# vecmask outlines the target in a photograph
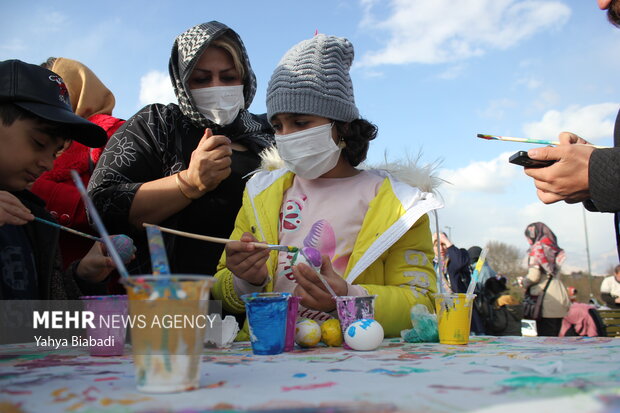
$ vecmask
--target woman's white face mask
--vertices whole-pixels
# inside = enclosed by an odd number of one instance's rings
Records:
[[[275,135],[276,145],[280,156],[284,162],[287,168],[297,175],[307,179],[315,179],[328,172],[336,166],[342,150],[333,140],[331,130],[334,123],[329,123],[290,134],[282,135]]]
[[[226,126],[233,122],[244,105],[243,85],[238,85],[234,86],[221,86],[193,89],[191,91],[193,99],[199,112],[208,119],[221,126]]]

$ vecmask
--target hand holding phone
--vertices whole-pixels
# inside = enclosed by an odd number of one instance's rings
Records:
[[[525,167],[532,168],[540,168],[549,166],[555,163],[555,160],[539,160],[533,159],[529,157],[527,151],[519,151],[514,154],[509,158],[509,162],[518,165]]]

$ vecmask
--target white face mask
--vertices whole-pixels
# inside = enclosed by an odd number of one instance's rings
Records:
[[[235,86],[221,86],[193,89],[190,91],[197,108],[200,113],[208,119],[219,125],[224,126],[233,122],[244,105],[243,85]]]
[[[297,175],[307,179],[314,179],[326,173],[335,167],[337,163],[342,149],[336,145],[332,137],[331,131],[333,124],[324,124],[316,127],[285,135],[275,135],[277,149],[287,168]]]

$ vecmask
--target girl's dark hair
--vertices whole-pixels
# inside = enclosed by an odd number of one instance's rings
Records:
[[[366,120],[360,118],[348,123],[339,121],[335,121],[338,137],[346,143],[346,147],[341,151],[344,157],[353,167],[357,166],[366,159],[369,147],[369,142],[377,137],[378,130],[377,126]]]
[[[615,26],[619,28],[620,28],[620,2],[612,2],[607,12],[608,21]]]

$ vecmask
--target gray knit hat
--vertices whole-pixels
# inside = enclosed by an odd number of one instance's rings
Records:
[[[354,98],[353,87],[349,72],[354,56],[353,46],[347,39],[322,34],[318,34],[293,46],[283,57],[274,71],[268,85],[267,94],[267,109],[269,121],[275,115],[281,113],[295,113],[315,115],[339,121],[349,122],[359,118],[359,112],[355,104]]]

